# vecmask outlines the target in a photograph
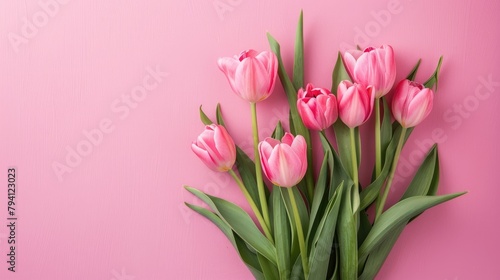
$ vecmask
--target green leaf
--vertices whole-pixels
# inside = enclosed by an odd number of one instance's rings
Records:
[[[363,243],[359,248],[359,257],[360,263],[363,263],[368,255],[372,252],[374,248],[383,242],[389,235],[396,228],[407,223],[412,218],[426,210],[432,207],[457,197],[466,193],[464,192],[441,196],[416,196],[405,199],[399,202],[384,212],[377,221]]]
[[[212,212],[202,207],[194,205],[187,203],[185,203],[187,207],[198,213],[209,220],[221,230],[226,236],[238,252],[242,260],[247,266],[255,277],[257,279],[264,279],[257,257],[255,253],[251,252],[243,241],[239,237],[234,235],[232,230],[229,225],[222,220],[219,216]]]
[[[323,148],[325,152],[330,152],[332,155],[332,160],[329,164],[331,169],[330,178],[330,187],[329,200],[334,192],[336,187],[344,181],[345,185],[354,184],[350,176],[349,176],[340,159],[336,152],[331,145],[331,144],[324,134],[320,133],[320,137]]]
[[[259,196],[258,189],[256,181],[255,169],[255,165],[253,161],[249,158],[247,154],[237,146],[236,149],[236,166],[241,178],[244,183],[253,201],[260,201]],[[262,211],[260,203],[257,203],[257,206],[261,212]],[[267,198],[269,192],[267,188],[265,188],[266,196]]]
[[[317,179],[314,195],[311,207],[310,219],[308,231],[306,240],[308,240],[308,248],[311,248],[312,238],[323,213],[324,213],[328,202],[328,198],[327,191],[327,185],[329,185],[327,181],[328,177],[329,169],[328,163],[331,158],[331,151],[327,150],[325,153],[323,161],[318,178]]]
[[[354,214],[352,211],[351,200],[352,200],[351,196],[353,185],[349,185],[346,189],[343,195],[339,217],[339,221],[337,229],[338,241],[339,239],[340,252],[339,256],[340,260],[340,279],[356,279],[358,274],[358,256],[357,233],[357,226],[354,219]]]
[[[435,168],[437,156],[437,147],[438,146],[434,145],[427,155],[404,194],[401,200],[414,196],[422,196],[427,194],[431,185],[432,180],[434,177]]]
[[[339,262],[338,251],[335,247],[333,248],[332,249],[332,254],[330,260],[331,260],[329,266],[329,274],[331,274],[332,275],[330,279],[333,280],[339,280]],[[332,259],[332,258],[334,258],[333,262]],[[334,265],[333,267],[331,266]]]
[[[202,106],[199,107],[200,118],[203,124],[208,125],[212,124],[213,122],[210,118],[209,119],[207,115],[206,115],[202,109]]]
[[[358,280],[373,280],[380,270],[385,261],[399,237],[406,225],[404,224],[395,228],[380,245],[377,246],[369,256],[365,264],[363,271]]]
[[[290,251],[291,243],[290,223],[289,223],[285,206],[282,201],[280,187],[274,186],[271,194],[272,208],[274,227],[274,233],[275,243],[277,255],[277,263],[279,274],[279,279],[284,280],[289,279],[289,275],[291,270]]]
[[[417,72],[418,72],[419,67],[421,63],[421,59],[420,58],[409,74],[406,78],[407,79],[413,81],[415,80]]]
[[[435,166],[434,175],[429,188],[427,195],[431,196],[436,195],[440,178],[439,156],[437,149],[437,146],[436,148],[436,153]]]
[[[285,70],[281,55],[280,46],[278,42],[274,39],[270,33],[267,33],[267,35],[270,46],[271,49],[276,56],[278,60],[278,74],[281,82],[286,93],[290,104],[291,104],[294,98],[296,103],[296,98],[297,91]],[[289,109],[293,110],[292,108]]]
[[[242,239],[263,256],[273,263],[275,265],[277,264],[276,257],[276,251],[274,246],[262,233],[257,227],[251,218],[246,212],[236,205],[220,198],[209,196],[217,208],[220,215]]]
[[[309,264],[310,266],[309,279],[326,279],[328,271],[328,265],[330,260],[330,256],[332,252],[332,246],[335,235],[335,232],[339,210],[342,198],[343,184],[341,184],[337,189],[337,190],[330,200],[326,208],[325,214],[323,216],[319,225],[310,249]]]
[[[381,144],[382,160],[382,164],[386,163],[385,162],[385,159],[386,151],[391,141],[393,132],[392,129],[391,119],[391,115],[389,107],[387,101],[385,97],[382,97],[383,109],[383,118],[381,126]]]
[[[276,257],[276,251],[274,245],[262,234],[248,214],[238,206],[232,203],[222,199],[205,194],[202,192],[193,188],[187,187],[185,188],[210,206],[231,228],[238,235],[248,244],[259,253],[276,265],[277,264]]]
[[[358,127],[354,128],[355,138],[355,143],[356,147],[351,146],[350,128],[345,125],[341,120],[338,120],[333,126],[335,133],[339,155],[342,165],[347,172],[350,176],[350,178],[354,180],[353,175],[352,161],[351,150],[354,148],[356,149],[357,164],[359,168],[359,166],[361,159],[361,148],[359,129]]]
[[[304,276],[302,264],[300,254],[299,254],[293,266],[290,279],[297,280],[304,280]]]
[[[309,214],[303,198],[298,189],[293,186],[292,191],[293,191],[297,206],[301,223],[303,229],[307,229],[309,222]],[[285,207],[287,212],[290,223],[295,230],[296,227],[292,209],[292,204],[289,196],[285,188],[280,188],[281,196],[284,202]]]
[[[443,56],[441,56],[438,62],[438,64],[434,72],[431,76],[424,84],[424,87],[434,89],[432,90],[437,91],[438,85],[438,78],[439,74],[443,59]]]
[[[367,208],[376,200],[380,193],[380,190],[385,182],[390,171],[391,167],[397,147],[397,144],[402,131],[400,126],[394,133],[391,141],[385,152],[385,159],[382,170],[379,176],[369,185],[361,191],[360,196],[360,209],[362,210]]]
[[[295,89],[301,89],[304,85],[304,51],[303,28],[303,11],[301,11],[296,32],[295,49],[294,61],[293,76],[293,82]]]
[[[223,120],[222,116],[220,103],[218,103],[216,107],[216,113],[217,123],[220,125],[225,126],[224,120]]]
[[[359,214],[360,219],[358,233],[358,244],[362,244],[362,242],[363,242],[370,231],[372,227],[372,225],[369,220],[366,211],[362,210],[360,211],[359,212],[360,216]]]
[[[268,259],[258,254],[257,257],[263,272],[265,279],[279,279],[279,276],[277,267],[271,263]]]
[[[271,137],[278,140],[282,140],[281,139],[284,135],[284,129],[283,129],[281,121],[279,121],[274,131],[273,132]]]
[[[342,60],[342,56],[340,52],[338,52],[338,56],[337,59],[332,75],[332,85],[331,92],[337,95],[338,84],[339,85],[341,81],[346,80],[351,80],[346,70]]]

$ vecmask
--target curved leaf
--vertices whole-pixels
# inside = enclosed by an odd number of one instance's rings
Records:
[[[407,223],[412,218],[426,210],[432,207],[457,197],[466,193],[462,192],[463,193],[458,193],[440,196],[416,196],[405,199],[399,202],[384,212],[375,224],[363,243],[359,248],[359,256],[360,264],[364,262],[373,249],[386,239],[392,231],[398,227]]]
[[[276,251],[274,246],[262,233],[257,227],[251,218],[246,212],[236,205],[223,199],[208,195],[198,190],[188,187],[184,188],[208,204],[231,228],[238,235],[248,244],[259,253],[271,261],[275,265],[277,264],[276,257]]]

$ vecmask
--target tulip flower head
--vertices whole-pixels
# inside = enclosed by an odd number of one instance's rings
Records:
[[[384,45],[378,48],[369,47],[363,50],[364,51],[354,50],[345,52],[343,56],[344,65],[349,75],[353,81],[366,87],[370,85],[374,87],[376,98],[380,98],[388,93],[394,84],[396,76],[396,66],[394,54],[392,47],[388,45]]]
[[[340,83],[338,87],[337,95],[339,110],[339,115],[341,119],[348,127],[353,128],[359,126],[367,121],[373,111],[375,94],[374,88],[371,86],[366,87],[360,84],[353,83],[346,80]]]
[[[232,89],[235,93],[245,100],[254,103],[264,100],[270,96],[274,88],[276,80],[278,63],[276,57],[272,52],[264,51],[260,53],[254,50],[245,50],[240,55],[233,58],[229,57],[219,58],[218,65],[221,71],[225,74]]]
[[[405,128],[414,127],[423,121],[431,112],[433,105],[433,99],[434,95],[432,90],[423,86],[424,85],[408,80],[402,80],[398,85],[392,101],[392,110],[394,118]]]
[[[328,89],[322,88],[315,88],[312,84],[308,83],[305,90],[301,88],[298,92],[297,109],[305,126],[310,129],[321,131],[331,126],[338,118],[338,112],[337,99]]]
[[[307,145],[303,136],[299,135],[295,137],[291,133],[286,133],[280,141],[269,137],[258,144],[259,152],[264,173],[269,180],[275,185],[282,187],[292,187],[299,183],[305,175],[307,168]]]
[[[198,136],[197,140],[192,143],[191,147],[194,153],[211,169],[215,171],[224,172],[229,171],[234,165],[236,158],[236,150],[234,141],[223,126],[214,124],[206,126],[204,131]]]

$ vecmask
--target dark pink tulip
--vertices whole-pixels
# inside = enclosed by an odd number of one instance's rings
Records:
[[[338,112],[337,99],[328,89],[322,88],[315,88],[312,84],[308,83],[305,90],[301,88],[298,92],[297,109],[305,126],[310,129],[321,131],[331,126],[338,118]]]

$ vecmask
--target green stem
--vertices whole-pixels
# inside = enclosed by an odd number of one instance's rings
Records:
[[[299,244],[301,254],[301,258],[303,267],[304,275],[306,280],[308,279],[309,271],[308,257],[307,250],[305,242],[304,235],[300,218],[298,211],[298,209],[292,188],[286,188],[288,189],[288,193],[292,205],[292,209],[293,215],[295,221],[297,232]]]
[[[258,128],[256,107],[256,103],[251,102],[252,125],[253,135],[254,149],[254,153],[256,176],[259,198],[261,206],[263,217],[266,225],[269,229],[270,224],[270,220],[269,218],[267,200],[265,195],[264,184],[262,176],[262,170],[258,148],[259,140]]]
[[[244,184],[238,175],[231,169],[230,171],[229,169],[229,174],[233,177],[237,184],[240,188],[250,205],[266,236],[274,245],[274,241],[272,235],[261,214],[257,206],[252,198],[249,193]]]
[[[359,177],[358,173],[357,152],[356,145],[355,132],[355,128],[350,128],[350,141],[351,151],[352,173],[352,178],[354,182],[354,185],[352,189],[352,210],[354,214],[356,214],[359,206],[360,205],[359,188]]]
[[[398,143],[396,150],[395,156],[393,161],[392,164],[388,180],[385,187],[384,192],[381,198],[380,203],[377,204],[375,220],[375,223],[382,213],[391,187],[394,177],[396,169],[401,152],[404,142],[406,134],[407,128],[403,127]]]
[[[355,128],[350,128],[350,137],[352,166],[352,170],[353,170],[352,174],[352,178],[354,182],[354,186],[357,190],[359,182],[358,175],[358,168],[356,150],[355,132]]]
[[[381,144],[381,134],[380,129],[381,131],[380,112],[380,98],[375,99],[375,155],[376,153],[375,162],[375,178],[377,178],[380,174],[382,169],[382,165]]]

